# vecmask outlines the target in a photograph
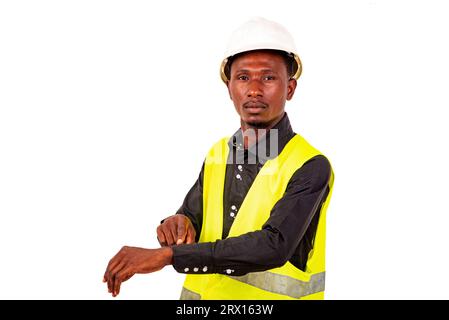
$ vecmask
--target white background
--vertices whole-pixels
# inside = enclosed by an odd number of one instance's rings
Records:
[[[175,212],[198,175],[206,152],[214,141],[238,129],[239,119],[218,76],[219,66],[230,32],[252,16],[262,16],[283,23],[294,36],[305,68],[294,98],[286,107],[294,128],[330,158],[336,174],[333,197],[328,212],[327,271],[326,295],[327,299],[449,299],[449,258],[447,254],[449,214],[446,202],[449,163],[447,118],[449,81],[448,10],[444,1],[202,1],[0,1],[0,220],[0,299],[111,299],[101,279],[107,262],[123,244],[157,248],[155,229],[161,219]],[[119,299],[177,299],[183,279],[171,266],[157,273],[136,276],[124,284]]]

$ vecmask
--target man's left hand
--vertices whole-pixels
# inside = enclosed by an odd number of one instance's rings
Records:
[[[108,290],[112,294],[113,298],[119,294],[121,283],[129,279],[136,273],[149,273],[157,271],[172,263],[173,250],[169,247],[166,247],[158,249],[149,249],[125,246],[110,260],[103,278],[103,282],[107,282]]]

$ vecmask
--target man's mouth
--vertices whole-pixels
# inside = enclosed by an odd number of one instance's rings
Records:
[[[258,101],[248,101],[250,102],[245,102],[243,105],[244,109],[245,109],[249,112],[258,112],[268,107],[268,105],[262,102]]]

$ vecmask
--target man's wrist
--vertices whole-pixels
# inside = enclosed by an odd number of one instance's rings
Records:
[[[160,249],[162,254],[164,265],[169,265],[173,264],[173,251],[171,247],[164,247]]]

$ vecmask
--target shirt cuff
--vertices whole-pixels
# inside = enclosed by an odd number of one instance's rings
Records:
[[[185,244],[171,247],[173,251],[173,266],[176,271],[180,273],[191,274],[206,274],[215,273],[212,254],[213,250],[213,243],[207,243]]]

